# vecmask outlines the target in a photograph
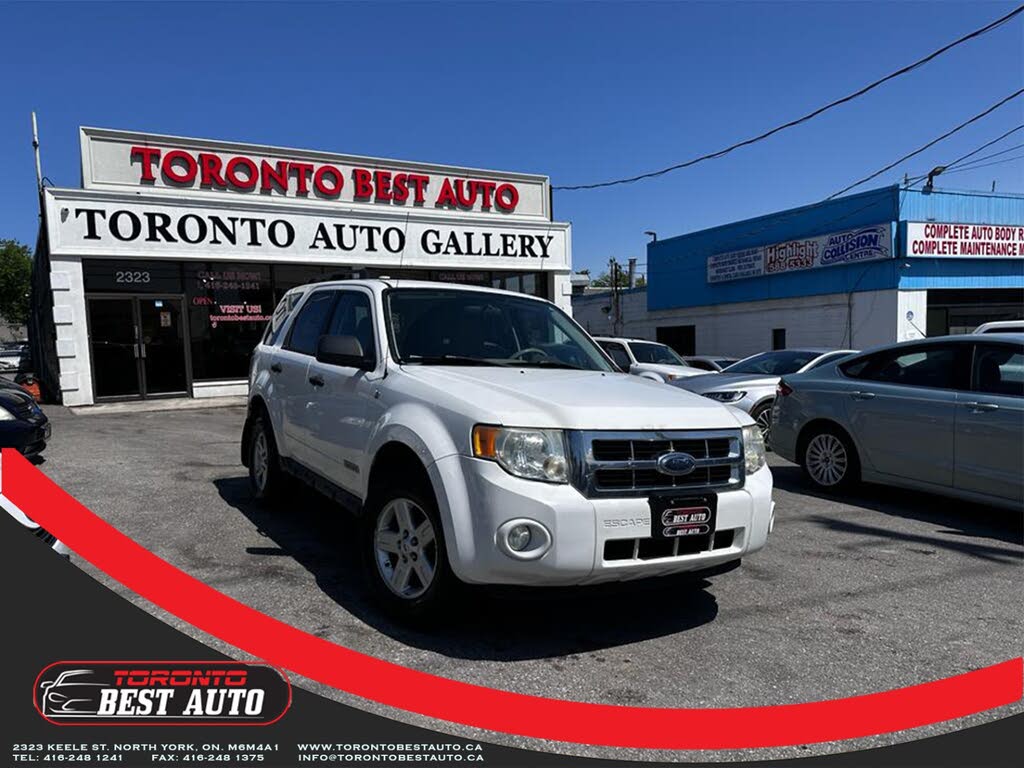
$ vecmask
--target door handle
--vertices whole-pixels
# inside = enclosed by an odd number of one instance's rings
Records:
[[[871,392],[855,391],[850,393],[852,398],[856,400],[869,400],[874,398],[875,394]]]
[[[984,412],[991,412],[996,411],[1000,408],[997,404],[991,403],[971,402],[967,402],[963,404],[972,411],[977,413]]]
[[[309,383],[314,386],[319,387],[324,386],[325,382],[322,376],[318,374],[315,374],[309,377]]]
[[[270,367],[270,371],[274,373],[279,373],[283,371],[283,367],[280,363],[274,362]]]

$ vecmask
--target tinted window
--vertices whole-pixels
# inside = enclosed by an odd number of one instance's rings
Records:
[[[987,329],[982,332],[986,334],[995,333],[1024,333],[1024,325],[1016,326],[998,326]]]
[[[735,373],[773,375],[787,375],[798,371],[821,354],[820,352],[791,350],[762,353],[738,362],[725,369],[728,373]]]
[[[321,335],[322,335],[336,295],[334,291],[321,290],[313,293],[300,310],[295,320],[287,342],[284,348],[297,352],[314,356]]]
[[[325,334],[334,335],[352,336],[358,339],[362,347],[364,353],[375,359],[376,350],[374,336],[371,303],[368,294],[356,291],[341,291]]]
[[[609,355],[612,358],[616,365],[624,371],[628,371],[631,365],[631,361],[625,349],[622,345],[616,343],[602,342],[598,343]]]
[[[629,345],[635,359],[640,363],[645,363],[675,365],[686,365],[681,358],[667,345],[645,342],[630,342]]]
[[[851,377],[898,385],[934,388],[955,388],[955,369],[956,347],[952,345],[929,345],[892,349],[852,361],[842,367],[843,372]]]
[[[711,362],[699,359],[688,358],[685,361],[689,366],[703,370],[710,371],[716,371],[719,369],[714,365]]]
[[[986,345],[978,345],[975,354],[972,382],[972,389],[984,393],[1019,397],[1024,396],[1024,348],[1007,345]]]

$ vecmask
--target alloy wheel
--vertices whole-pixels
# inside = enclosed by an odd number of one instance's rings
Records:
[[[755,423],[760,429],[762,433],[764,441],[766,447],[770,446],[770,438],[772,426],[772,411],[770,406],[761,410],[757,415],[755,419]]]
[[[259,429],[254,439],[252,455],[252,464],[253,476],[257,490],[260,494],[266,489],[269,472],[269,448],[266,434],[264,430]]]
[[[400,498],[389,501],[379,514],[374,533],[374,558],[382,580],[392,592],[403,599],[412,600],[421,596],[431,587],[438,568],[438,553],[436,533],[429,517],[419,505],[407,498]]]
[[[809,475],[818,485],[825,487],[831,487],[840,483],[846,476],[849,466],[849,459],[845,445],[837,436],[829,433],[822,433],[812,438],[807,447],[805,456],[806,468]]]

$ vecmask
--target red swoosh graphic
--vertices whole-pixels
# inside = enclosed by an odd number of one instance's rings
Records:
[[[1024,693],[1024,661],[1020,658],[940,680],[874,694],[808,703],[742,708],[645,708],[574,702],[514,693],[469,684],[406,668],[323,640],[266,615],[215,590],[154,555],[85,508],[13,450],[3,450],[2,494],[83,558],[147,600],[204,631],[260,659],[316,681],[385,705],[458,724],[528,737],[604,746],[665,749],[734,749],[792,745],[842,740],[898,731],[959,718],[1019,701]]]

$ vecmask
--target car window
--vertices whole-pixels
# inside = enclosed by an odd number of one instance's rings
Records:
[[[840,368],[849,377],[897,385],[949,389],[956,387],[955,362],[957,351],[955,345],[917,345],[891,349],[851,361]]]
[[[294,307],[297,301],[302,295],[301,293],[295,293],[284,296],[276,307],[266,330],[263,343],[270,346],[276,346],[282,336],[287,325],[286,321],[291,311]]]
[[[852,353],[844,351],[842,352],[831,353],[823,356],[805,370],[813,370],[825,364],[834,362],[839,359],[849,356]]]
[[[376,353],[370,297],[364,292],[348,290],[338,292],[338,299],[325,332],[326,335],[340,335],[356,337],[365,353],[375,360]]]
[[[686,364],[692,367],[708,371],[717,371],[718,369],[711,362],[699,359],[687,358],[685,360]]]
[[[724,370],[728,373],[759,374],[773,376],[779,376],[795,373],[817,357],[821,352],[801,350],[780,350],[758,354],[735,363]]]
[[[997,326],[986,329],[982,332],[985,334],[996,333],[1024,333],[1024,325],[1017,326],[1011,325],[1009,326]]]
[[[302,306],[293,323],[285,348],[289,350],[309,355],[315,355],[320,336],[324,334],[324,329],[332,308],[337,292],[324,290],[314,292]]]
[[[998,395],[1024,397],[1024,347],[1009,345],[986,344],[977,346],[975,354],[972,375],[972,390],[979,392]]]
[[[623,345],[617,343],[607,342],[599,342],[599,345],[606,351],[616,364],[624,371],[628,371],[631,365],[631,361]]]
[[[629,342],[629,346],[634,358],[640,363],[676,365],[686,365],[682,359],[676,352],[666,345],[647,342]]]

